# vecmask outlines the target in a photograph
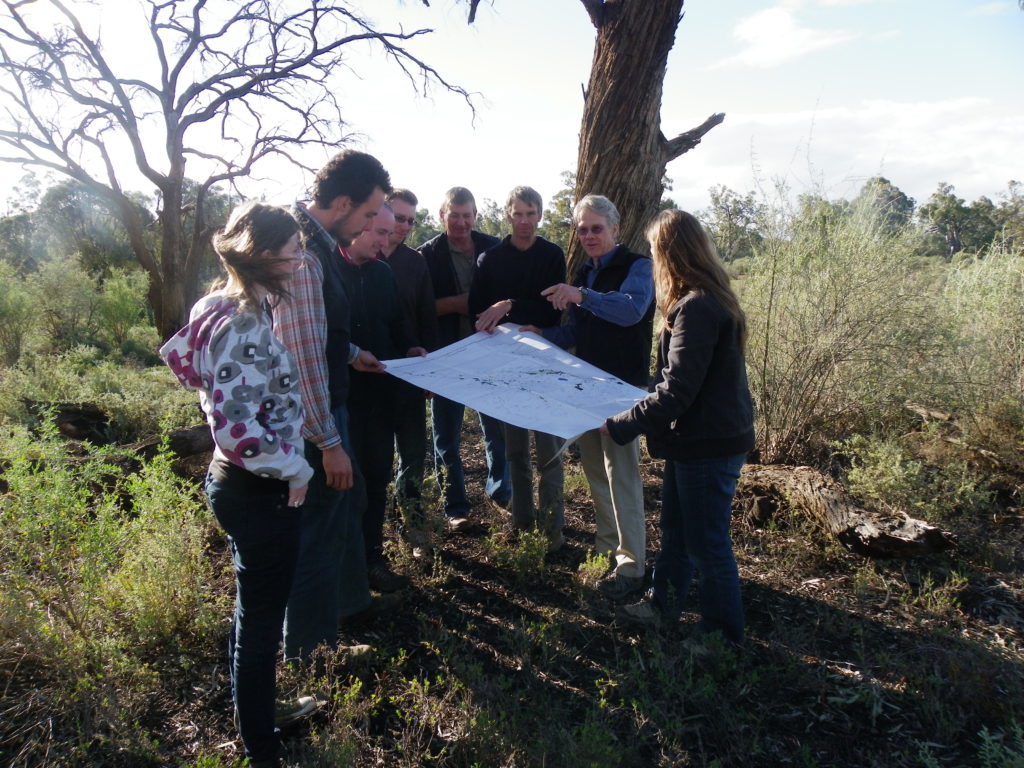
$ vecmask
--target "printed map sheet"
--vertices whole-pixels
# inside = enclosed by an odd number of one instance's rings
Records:
[[[647,393],[579,359],[532,333],[520,333],[517,326],[506,324],[496,328],[493,335],[481,332],[422,357],[384,361],[389,373],[423,389],[461,403],[507,423],[569,439],[600,426],[606,418],[629,408]]]

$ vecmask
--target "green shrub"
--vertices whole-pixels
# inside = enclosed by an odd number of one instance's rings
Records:
[[[942,325],[938,320],[941,309],[929,298],[927,276],[914,264],[917,235],[909,230],[890,231],[872,217],[826,206],[797,214],[784,210],[774,210],[774,231],[746,266],[746,274],[738,286],[749,324],[748,370],[757,408],[757,433],[762,462],[797,458],[811,440],[842,438],[853,427],[877,422],[916,391],[919,375],[940,344]]]

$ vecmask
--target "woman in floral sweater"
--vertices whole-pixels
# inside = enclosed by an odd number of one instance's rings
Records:
[[[160,354],[184,386],[196,389],[213,434],[215,447],[205,486],[211,509],[229,537],[236,578],[236,605],[228,652],[233,695],[241,738],[252,766],[277,766],[279,745],[275,725],[275,666],[299,545],[300,508],[313,472],[304,457],[301,433],[303,413],[288,352],[273,334],[268,307],[285,294],[284,286],[299,258],[299,225],[285,209],[250,202],[234,209],[223,231],[214,237],[214,246],[227,273],[227,283],[198,301],[191,310],[189,323],[162,346]],[[316,702],[306,696],[293,703],[293,708],[311,710]]]

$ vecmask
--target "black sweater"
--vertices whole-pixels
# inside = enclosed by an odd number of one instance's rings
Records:
[[[559,324],[561,313],[539,293],[550,286],[565,282],[566,270],[564,255],[560,247],[539,236],[525,252],[512,245],[510,236],[480,255],[469,294],[469,308],[471,315],[477,316],[498,301],[512,299],[512,308],[508,315],[508,321],[517,324],[531,324],[543,329]]]

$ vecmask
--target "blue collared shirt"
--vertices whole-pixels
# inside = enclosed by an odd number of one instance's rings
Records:
[[[642,258],[633,263],[618,290],[602,293],[588,290],[579,310],[585,310],[604,320],[623,327],[631,326],[641,321],[653,301],[655,293],[651,259]],[[570,312],[569,323],[547,329],[543,333],[545,339],[563,348],[574,346],[576,339],[575,313]],[[594,285],[597,275],[608,264],[618,247],[598,258],[597,266],[588,258],[583,267],[584,286],[589,289]]]

